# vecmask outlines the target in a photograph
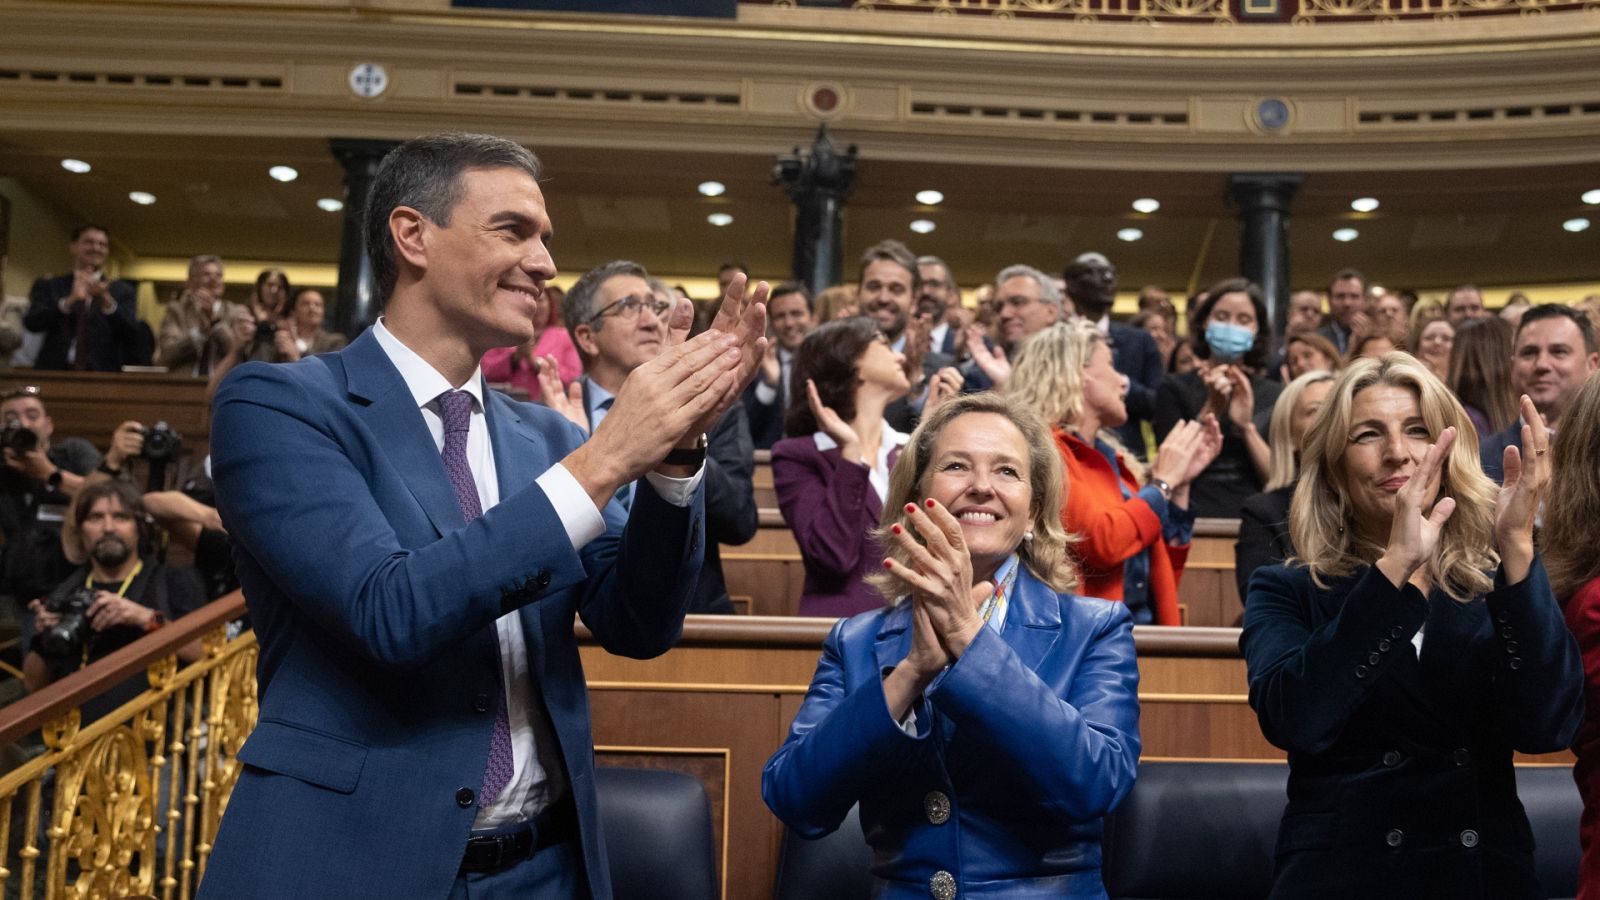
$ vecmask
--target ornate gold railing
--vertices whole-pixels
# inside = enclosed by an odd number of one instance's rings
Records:
[[[256,722],[255,636],[247,631],[228,639],[227,624],[244,614],[243,596],[235,592],[0,711],[0,745],[13,744],[36,728],[42,730],[45,752],[0,777],[0,879],[6,897],[120,898],[140,895],[189,900],[200,882],[221,815],[240,768],[235,755]],[[80,707],[141,671],[146,674],[149,689],[94,722],[81,723]],[[203,643],[203,658],[180,668],[176,653],[197,638]]]
[[[1263,24],[1290,22],[1303,25],[1323,21],[1390,23],[1407,20],[1448,21],[1481,15],[1508,14],[1528,16],[1558,11],[1581,10],[1600,11],[1600,0],[842,0],[841,5],[862,12],[928,12],[937,15],[986,15],[1001,19],[1026,18],[1065,20],[1079,23],[1106,22],[1160,23]],[[793,8],[796,0],[739,0],[743,3]]]

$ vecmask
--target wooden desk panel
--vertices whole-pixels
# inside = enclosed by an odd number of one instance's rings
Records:
[[[148,427],[164,420],[182,435],[185,448],[203,456],[209,444],[209,411],[205,395],[208,380],[194,377],[138,373],[90,373],[32,370],[13,370],[0,379],[4,389],[25,385],[37,386],[58,437],[76,436],[86,439],[103,451],[108,448],[112,431],[124,421],[135,420]]]

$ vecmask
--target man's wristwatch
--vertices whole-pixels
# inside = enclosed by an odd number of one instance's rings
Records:
[[[1149,483],[1156,487],[1166,501],[1171,501],[1173,492],[1172,486],[1164,480],[1157,478],[1152,478]]]
[[[664,464],[673,465],[688,466],[697,468],[705,462],[708,439],[706,434],[702,432],[693,448],[675,448],[667,453],[663,460]]]
[[[152,633],[166,624],[166,618],[159,612],[153,612],[151,619],[146,623],[145,630],[146,633]]]
[[[62,483],[63,476],[62,469],[58,467],[46,478],[46,484],[53,490],[59,490]]]

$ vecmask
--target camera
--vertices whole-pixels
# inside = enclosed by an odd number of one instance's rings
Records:
[[[59,659],[81,659],[90,627],[85,614],[95,600],[95,591],[87,587],[78,587],[60,599],[46,600],[45,609],[60,616],[58,623],[34,636],[33,646],[43,657]]]
[[[0,430],[0,447],[9,449],[19,456],[32,452],[38,447],[38,437],[36,433],[11,418]]]
[[[274,342],[277,325],[271,321],[259,321],[256,326],[255,342],[270,344]]]
[[[144,441],[139,457],[153,463],[166,463],[178,456],[182,447],[182,436],[163,421],[159,421],[153,426],[143,429]]]

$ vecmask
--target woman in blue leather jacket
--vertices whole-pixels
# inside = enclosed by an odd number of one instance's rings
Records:
[[[879,538],[890,553],[878,585],[891,604],[839,622],[830,633],[808,694],[785,743],[765,766],[762,796],[780,819],[803,836],[817,838],[835,829],[855,803],[873,855],[874,897],[949,899],[963,896],[1104,898],[1100,869],[1101,822],[1133,785],[1139,752],[1137,678],[1130,616],[1122,604],[1063,593],[1075,584],[1062,525],[1061,464],[1048,432],[1030,412],[992,393],[951,399],[925,416],[893,470]]]

